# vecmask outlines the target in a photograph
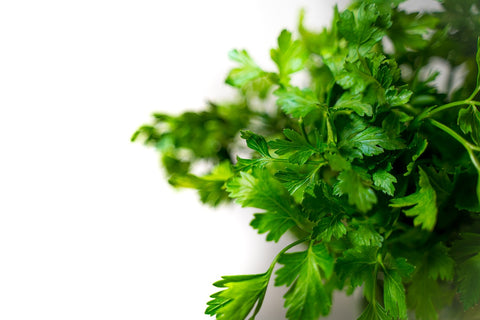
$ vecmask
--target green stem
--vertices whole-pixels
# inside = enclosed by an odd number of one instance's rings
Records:
[[[477,83],[477,86],[475,90],[467,100],[471,100],[477,95],[480,90],[480,87]]]
[[[300,127],[303,135],[307,143],[311,145],[310,141],[309,140],[308,136],[306,132],[305,126],[302,116],[299,120]]]
[[[474,166],[477,171],[477,186],[476,188],[477,198],[480,203],[480,162],[476,156],[475,157],[474,151],[480,151],[480,147],[473,145],[467,141],[462,137],[450,128],[439,122],[433,119],[429,119],[432,124],[450,135],[459,142],[465,147]]]
[[[460,143],[466,148],[470,155],[471,152],[474,157],[473,152],[474,151],[480,151],[480,147],[478,147],[472,144],[466,140],[461,136],[449,127],[433,119],[429,119],[430,123],[442,130],[446,133],[448,134]],[[474,163],[475,167],[479,170],[480,170],[480,164],[479,166],[478,161],[477,159]]]
[[[271,264],[267,272],[267,273],[271,274],[278,260],[285,252],[298,245],[310,239],[310,237],[306,237],[296,241],[288,245],[279,252],[274,259]]]
[[[417,123],[422,120],[426,118],[429,118],[434,115],[438,113],[447,109],[463,105],[475,105],[480,106],[480,102],[472,100],[469,99],[458,101],[453,102],[437,107],[434,106],[426,109],[415,119],[415,123]]]

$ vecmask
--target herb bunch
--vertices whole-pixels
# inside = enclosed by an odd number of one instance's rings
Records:
[[[402,0],[354,1],[343,13],[335,7],[332,25],[318,33],[305,28],[301,13],[297,38],[285,29],[278,36],[278,46],[269,52],[278,69],[269,72],[258,66],[245,50],[232,50],[229,57],[238,64],[229,73],[225,83],[238,89],[239,98],[233,103],[210,103],[205,111],[184,113],[177,116],[155,113],[153,123],[139,128],[131,140],[139,138],[159,151],[172,186],[197,189],[203,202],[214,206],[233,200],[243,206],[258,209],[250,225],[270,241],[277,241],[288,231],[299,239],[280,251],[265,273],[225,277],[213,284],[221,290],[212,295],[205,313],[226,320],[254,319],[261,307],[269,281],[288,288],[285,298],[286,317],[291,320],[313,320],[329,313],[334,290],[352,291],[362,286],[366,304],[358,319],[406,319],[410,313],[418,319],[468,319],[477,313],[480,296],[480,128],[480,56],[477,39],[480,34],[480,5],[477,0],[442,0],[443,11],[425,13],[407,13],[398,7]],[[432,61],[447,66],[446,85],[441,91],[435,81],[438,74]],[[201,175],[191,172],[200,163],[209,165],[208,173]]]

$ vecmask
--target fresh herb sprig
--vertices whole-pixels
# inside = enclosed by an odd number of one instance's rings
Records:
[[[154,124],[140,127],[131,140],[139,138],[160,150],[171,185],[197,189],[203,202],[214,205],[233,200],[243,206],[260,209],[250,224],[269,241],[277,241],[288,231],[300,238],[282,250],[265,273],[224,277],[213,285],[222,289],[211,296],[206,313],[220,319],[233,320],[254,319],[260,310],[270,279],[277,286],[288,286],[285,296],[286,317],[291,320],[314,320],[330,312],[333,291],[362,287],[366,305],[358,319],[406,319],[411,312],[419,319],[468,319],[479,311],[480,293],[480,66],[480,6],[476,0],[443,0],[441,12],[408,13],[397,7],[403,0],[354,1],[343,13],[335,7],[332,26],[316,33],[305,28],[301,14],[297,37],[285,29],[278,38],[278,47],[271,50],[271,57],[277,68],[272,71],[261,69],[245,50],[233,50],[229,55],[238,65],[228,73],[226,83],[239,89],[239,100],[229,104],[211,103],[206,111],[175,116],[156,114]],[[434,83],[438,73],[425,74],[434,58],[449,66],[447,91],[440,91]],[[212,168],[204,175],[194,175],[191,170],[199,163],[208,163]],[[308,86],[297,87],[291,79],[302,72],[310,80]],[[469,72],[457,83],[452,80],[462,67]],[[301,243],[307,244],[303,251],[289,251]],[[251,151],[248,157],[236,156],[246,151],[242,140]]]

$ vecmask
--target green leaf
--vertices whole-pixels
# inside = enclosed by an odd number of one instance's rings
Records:
[[[275,212],[258,213],[254,214],[254,218],[250,224],[253,228],[257,229],[259,234],[267,233],[266,240],[278,242],[282,235],[297,224],[295,222],[287,213],[283,211]]]
[[[428,145],[428,141],[426,139],[422,138],[418,135],[415,135],[415,136],[412,142],[409,146],[409,149],[413,149],[414,152],[411,157],[412,160],[408,163],[407,168],[407,172],[403,175],[406,176],[410,175],[415,165],[418,158],[423,154],[426,149]]]
[[[290,79],[289,75],[303,69],[308,56],[300,40],[292,40],[292,33],[284,29],[278,37],[278,49],[271,49],[271,58],[278,65],[279,73],[280,83],[285,86],[289,84]]]
[[[328,314],[331,306],[331,299],[328,295],[323,285],[322,279],[330,277],[333,271],[334,261],[327,251],[324,245],[319,244],[315,245],[310,245],[306,251],[282,254],[278,262],[285,265],[276,272],[277,276],[274,282],[276,286],[286,285],[291,287],[285,295],[285,306],[288,310],[286,316],[289,320],[317,320],[319,316]]]
[[[265,138],[250,131],[246,130],[245,131],[241,131],[241,137],[246,140],[247,146],[251,149],[255,150],[256,151],[262,156],[267,158],[271,158],[271,155],[269,154],[268,145],[265,139]]]
[[[305,117],[310,113],[315,110],[326,109],[320,103],[314,93],[309,89],[301,89],[297,87],[289,87],[286,89],[282,88],[275,91],[274,94],[278,97],[277,104],[285,113],[297,118]]]
[[[240,88],[244,87],[248,83],[265,75],[265,73],[253,60],[245,50],[240,51],[235,49],[229,52],[229,58],[234,61],[240,64],[240,66],[231,70],[227,77],[226,82],[228,84],[235,87]]]
[[[355,247],[366,247],[364,246],[373,247],[381,247],[384,239],[374,228],[372,225],[367,224],[363,224],[358,227],[358,229],[349,231],[349,238]]]
[[[438,280],[449,281],[453,279],[454,271],[454,260],[449,256],[447,248],[441,241],[434,246],[426,250],[421,261],[417,265],[417,269],[413,275],[412,280],[407,290],[407,304],[410,309],[414,309],[416,315],[419,320],[434,320],[438,319],[437,310],[450,303],[454,293],[450,286],[446,287],[441,287]]]
[[[310,144],[306,140],[302,135],[295,131],[290,129],[285,129],[283,132],[288,140],[281,139],[277,139],[269,142],[270,149],[276,150],[275,153],[281,155],[290,154],[289,162],[301,165],[306,163],[310,157],[320,150]]]
[[[275,174],[275,177],[279,179],[284,185],[292,196],[300,203],[303,199],[305,193],[313,194],[315,185],[319,178],[318,173],[320,166],[311,169],[304,172],[297,170],[293,170],[290,168],[280,171]]]
[[[469,309],[480,302],[480,252],[474,256],[468,259],[464,262],[459,265],[457,270],[458,274],[458,290],[460,294],[460,299],[463,305],[465,310]]]
[[[349,286],[349,291],[352,292],[355,288],[363,285],[363,293],[366,299],[371,303],[375,301],[375,293],[377,289],[377,255],[378,249],[377,247],[363,246],[343,251],[343,256],[338,258],[335,266],[335,270],[339,278],[342,288],[346,282]]]
[[[412,281],[412,282],[408,288],[407,295],[407,304],[409,308],[415,310],[416,319],[423,320],[437,320],[438,318],[437,311],[435,306],[435,302],[438,297],[439,293],[441,289],[436,281],[429,278],[424,275],[422,276],[415,276]]]
[[[379,187],[381,191],[391,196],[393,196],[395,191],[395,186],[392,184],[397,182],[397,178],[385,170],[382,169],[377,171],[373,173],[372,178],[375,186]]]
[[[463,305],[465,310],[469,309],[480,302],[480,234],[466,233],[462,235],[462,239],[455,241],[452,249],[452,253],[457,265],[456,275],[458,286],[458,291],[460,295],[460,299]]]
[[[385,309],[376,301],[372,303],[369,303],[366,309],[365,309],[357,320],[392,320],[392,319],[387,313]]]
[[[240,172],[238,176],[230,180],[226,185],[231,197],[235,199],[243,206],[253,207],[266,210],[265,213],[256,214],[251,224],[260,233],[267,233],[267,241],[273,240],[278,241],[283,234],[291,227],[301,224],[304,219],[299,209],[295,206],[295,202],[282,185],[278,182],[265,170],[255,170],[251,174],[246,172]]]
[[[380,13],[375,4],[369,3],[362,3],[358,10],[356,17],[353,12],[346,10],[341,13],[337,25],[340,33],[349,43],[351,47],[350,54],[350,58],[356,58],[358,53],[362,56],[370,52],[374,45],[380,41],[385,34],[384,28],[388,25],[380,15]]]
[[[411,96],[412,96],[413,92],[407,89],[403,89],[399,92],[397,88],[391,87],[390,88],[386,90],[385,95],[386,100],[387,104],[388,104],[393,107],[403,105],[409,102]]]
[[[374,273],[376,262],[376,257],[378,249],[377,247],[367,246],[362,246],[344,251],[342,257],[338,258],[336,265],[336,271],[341,280],[350,279],[350,285],[354,288],[360,286],[365,282],[367,287],[372,288],[372,286],[375,282],[376,276]],[[372,292],[365,288],[364,293]]]
[[[211,295],[212,300],[207,303],[208,306],[205,313],[212,316],[215,315],[217,320],[244,320],[248,315],[257,303],[259,304],[251,318],[253,320],[259,310],[265,294],[271,273],[267,273],[251,275],[223,276],[220,281],[214,283],[215,287],[228,288]]]
[[[368,115],[366,116],[372,116],[373,111],[371,105],[362,101],[363,96],[360,94],[353,94],[347,91],[337,101],[333,107],[333,109],[338,110],[351,110],[355,112],[360,116]]]
[[[457,122],[464,134],[470,133],[471,138],[476,144],[480,146],[480,111],[478,111],[477,106],[471,105],[468,107],[460,110],[458,116]]]
[[[385,149],[388,150],[394,150],[403,148],[404,146],[403,142],[398,139],[391,139],[381,128],[369,125],[369,126],[360,119],[355,117],[352,122],[340,132],[338,147],[342,152],[351,158],[358,158],[362,159],[364,155],[369,156],[377,155],[383,153]]]
[[[228,199],[228,195],[225,190],[224,186],[227,180],[228,180],[233,176],[233,172],[229,162],[225,161],[214,167],[210,173],[202,176],[198,176],[191,174],[175,173],[169,178],[168,182],[175,187],[196,189],[200,196],[202,202],[215,206]]]
[[[408,207],[413,206],[412,208],[404,210],[405,216],[414,217],[414,225],[417,226],[421,225],[422,229],[432,231],[435,226],[437,218],[437,213],[438,211],[436,203],[436,193],[434,189],[431,185],[427,175],[423,169],[419,166],[419,173],[420,175],[418,187],[416,192],[405,197],[393,199],[389,202],[391,207]]]
[[[341,239],[347,232],[347,227],[343,224],[342,220],[344,216],[344,212],[334,212],[329,215],[323,217],[318,221],[317,225],[314,229],[314,234],[317,234],[317,238],[327,242],[330,242],[332,238]]]
[[[384,269],[384,303],[386,311],[395,319],[407,319],[407,312],[405,290],[402,280],[402,277],[394,270]]]
[[[334,186],[334,194],[340,196],[346,194],[348,197],[348,203],[356,206],[359,211],[366,212],[370,210],[377,201],[376,195],[374,191],[370,186],[371,182],[369,175],[365,172],[358,169],[349,169],[341,172],[337,177],[338,181]]]

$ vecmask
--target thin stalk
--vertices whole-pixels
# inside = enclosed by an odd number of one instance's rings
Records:
[[[415,120],[416,123],[426,118],[429,118],[434,115],[438,113],[447,109],[463,105],[475,105],[480,106],[480,102],[479,101],[471,100],[469,99],[458,101],[453,102],[442,105],[438,107],[431,107],[424,110]]]
[[[466,140],[461,136],[449,127],[433,119],[429,119],[430,123],[432,124],[443,131],[448,134],[460,143],[466,148],[469,153],[475,151],[480,151],[480,147],[478,147],[472,144]],[[480,165],[478,164],[478,160],[474,162],[474,163],[477,169],[480,170]]]
[[[264,291],[262,295],[259,299],[257,303],[254,311],[252,315],[249,319],[249,320],[253,320],[260,310],[266,293],[266,289],[270,281],[271,275],[276,264],[279,258],[287,251],[293,247],[299,244],[308,240],[310,238],[304,238],[299,240],[298,240],[288,245],[277,254],[266,273],[267,276],[268,274],[268,281]]]

